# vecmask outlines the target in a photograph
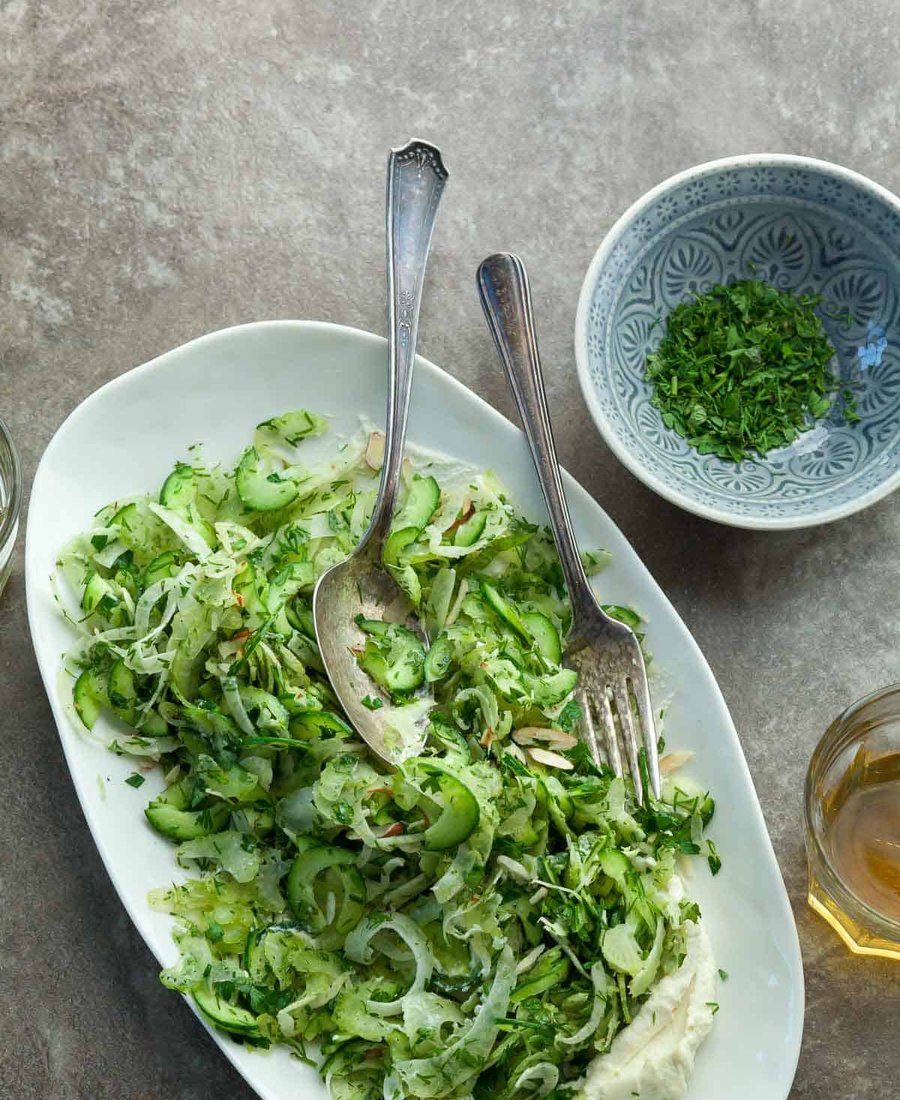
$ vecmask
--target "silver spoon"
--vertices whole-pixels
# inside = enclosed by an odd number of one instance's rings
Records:
[[[426,707],[397,707],[359,666],[356,654],[366,639],[355,621],[357,616],[381,619],[399,607],[410,608],[401,589],[383,566],[383,547],[391,525],[399,488],[414,365],[417,325],[426,265],[435,218],[448,175],[437,147],[415,139],[403,147],[391,151],[388,164],[386,216],[388,297],[389,387],[383,463],[378,493],[369,527],[352,555],[320,576],[313,594],[313,617],[320,654],[337,698],[359,735],[383,758],[393,764],[405,754],[399,742],[421,740],[427,720]],[[400,614],[404,624],[427,643],[427,637],[416,616]],[[372,699],[380,699],[382,706],[372,710]]]

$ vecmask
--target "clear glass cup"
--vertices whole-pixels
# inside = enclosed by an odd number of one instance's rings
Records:
[[[872,782],[891,774],[900,763],[900,683],[873,693],[848,707],[828,728],[812,755],[806,779],[805,796],[806,841],[809,869],[809,905],[831,925],[854,953],[900,959],[900,921],[897,917],[900,889],[893,902],[900,862],[900,851],[894,843],[884,848],[889,860],[878,863],[880,877],[868,879],[869,865],[866,861],[848,862],[848,846],[839,842],[852,834],[845,826],[838,836],[836,818],[850,793],[871,792]],[[879,790],[879,795],[900,799],[900,777]],[[881,889],[887,883],[888,897]],[[872,882],[879,884],[873,893]]]
[[[4,421],[0,418],[0,594],[4,589],[10,574],[13,552],[18,531],[20,506],[22,493],[22,479],[19,459],[8,428]]]

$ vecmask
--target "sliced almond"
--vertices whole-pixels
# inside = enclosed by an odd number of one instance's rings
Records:
[[[667,776],[672,775],[692,759],[695,754],[691,751],[683,750],[685,751],[676,751],[665,754],[659,761],[660,771],[662,775]]]
[[[383,464],[385,444],[385,435],[379,431],[374,431],[370,433],[365,453],[365,463],[374,471],[380,470]]]
[[[578,743],[578,738],[571,734],[564,731],[553,729],[540,729],[534,732],[535,740],[542,741],[556,749],[563,750],[573,749]]]
[[[527,749],[528,755],[537,763],[547,767],[556,768],[562,770],[573,770],[574,766],[571,761],[557,753],[535,747]]]
[[[536,742],[543,742],[554,749],[567,750],[575,747],[578,743],[578,739],[569,733],[559,730],[541,727],[523,727],[513,732],[512,739],[518,744],[524,746],[532,745]]]

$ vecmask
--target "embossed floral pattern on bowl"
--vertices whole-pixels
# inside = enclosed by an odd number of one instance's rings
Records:
[[[686,509],[721,522],[752,528],[793,528],[827,522],[855,512],[887,494],[900,483],[900,199],[846,168],[801,157],[761,154],[713,162],[673,177],[641,198],[609,232],[592,263],[582,289],[576,325],[576,352],[582,389],[596,425],[617,456],[652,489]],[[671,309],[716,284],[756,276],[778,287],[822,295],[822,320],[836,351],[835,371],[855,389],[860,422],[849,425],[836,409],[787,448],[736,465],[712,455],[700,456],[662,423],[645,376],[644,359],[660,342],[663,318]]]

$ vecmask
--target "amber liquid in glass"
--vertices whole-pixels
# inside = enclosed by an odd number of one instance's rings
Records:
[[[873,757],[860,749],[850,769],[825,804],[825,843],[835,870],[860,900],[885,917],[900,922],[900,752]]]

